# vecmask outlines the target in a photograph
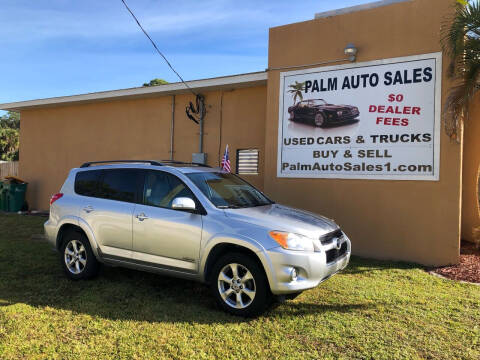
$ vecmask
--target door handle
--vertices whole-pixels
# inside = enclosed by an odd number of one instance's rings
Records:
[[[89,213],[95,210],[94,209],[93,207],[89,205],[89,206],[84,207],[83,210],[84,211],[87,213]]]
[[[142,221],[149,218],[147,217],[149,216],[147,216],[143,213],[139,214],[138,213],[135,217],[140,221]]]

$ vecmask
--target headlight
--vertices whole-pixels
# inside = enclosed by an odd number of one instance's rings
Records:
[[[307,251],[315,251],[313,242],[310,238],[297,234],[287,232],[277,231],[270,231],[269,233],[270,237],[276,241],[282,248],[290,250]]]
[[[340,116],[344,113],[341,111],[337,111],[337,115]]]

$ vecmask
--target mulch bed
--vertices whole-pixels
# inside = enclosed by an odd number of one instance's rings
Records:
[[[474,244],[462,241],[461,245],[460,258],[459,264],[451,266],[442,267],[433,269],[432,271],[440,275],[450,279],[471,282],[480,284],[480,249],[477,249]]]

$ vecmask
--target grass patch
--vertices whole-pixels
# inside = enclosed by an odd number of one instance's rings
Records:
[[[202,284],[119,268],[105,268],[98,278],[90,281],[72,282],[63,276],[58,257],[46,242],[30,239],[32,234],[42,233],[43,218],[0,214],[0,359],[32,358],[73,359],[99,358],[108,359],[169,358],[222,359],[294,358],[315,359],[321,358],[370,359],[480,359],[480,287],[431,277],[418,265],[373,261],[354,258],[347,270],[317,287],[253,320],[235,318],[216,310],[207,288]]]

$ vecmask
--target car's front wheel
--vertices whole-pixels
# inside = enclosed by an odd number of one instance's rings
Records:
[[[315,126],[320,127],[321,127],[325,126],[326,122],[324,114],[320,113],[317,113],[315,116],[314,122]]]
[[[93,253],[89,242],[85,234],[79,231],[70,231],[64,235],[63,244],[61,248],[61,260],[62,266],[67,276],[73,280],[86,279],[93,277],[98,273],[99,264]]]
[[[218,305],[225,311],[237,316],[252,317],[257,316],[264,312],[269,302],[270,292],[268,286],[268,281],[263,270],[257,262],[249,256],[241,253],[224,254],[215,264],[210,279],[211,290]]]

